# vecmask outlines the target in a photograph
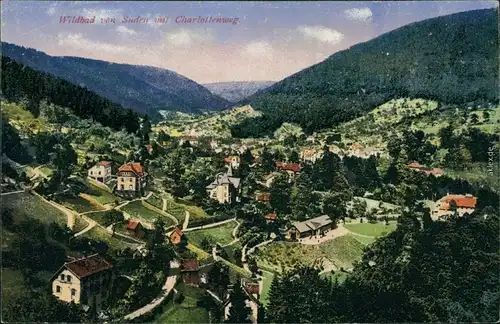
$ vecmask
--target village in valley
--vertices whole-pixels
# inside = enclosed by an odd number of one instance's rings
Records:
[[[279,126],[255,135],[251,126],[267,128],[266,110],[256,109],[253,101],[235,103],[222,109],[192,113],[162,110],[160,118],[126,109],[86,89],[28,67],[8,57],[2,57],[2,165],[1,194],[2,252],[2,319],[7,322],[239,323],[328,322],[480,321],[490,319],[500,298],[497,283],[498,243],[493,225],[498,221],[498,179],[485,173],[490,151],[498,152],[500,109],[498,98],[474,99],[458,103],[418,94],[395,95],[379,102],[369,110],[321,127],[295,120],[280,119]],[[483,285],[466,291],[483,311],[474,315],[459,295],[463,285]],[[397,311],[384,309],[391,300],[406,300]],[[467,280],[479,277],[475,284]]]

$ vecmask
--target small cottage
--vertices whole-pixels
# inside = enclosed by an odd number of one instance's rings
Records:
[[[139,221],[135,220],[130,220],[128,223],[126,230],[129,235],[139,238],[143,238],[145,234],[144,229],[142,225]]]
[[[286,231],[286,239],[294,241],[303,238],[308,237],[319,236],[323,235],[331,229],[334,225],[334,224],[328,215],[324,215],[318,217],[301,222],[293,222],[291,227]]]
[[[183,232],[178,228],[176,226],[169,236],[169,238],[170,242],[174,245],[178,245],[182,242],[183,238]]]
[[[106,183],[111,179],[112,173],[112,163],[108,161],[101,161],[88,170],[88,177],[102,183]]]

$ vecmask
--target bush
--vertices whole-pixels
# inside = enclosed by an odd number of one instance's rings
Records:
[[[182,293],[183,292],[179,292],[175,294],[174,299],[173,299],[175,303],[180,304],[182,303],[185,297],[184,296]]]

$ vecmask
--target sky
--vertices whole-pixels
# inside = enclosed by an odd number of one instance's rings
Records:
[[[186,2],[108,1],[17,1],[7,0],[0,3],[2,11],[1,32],[3,41],[37,49],[53,56],[76,56],[127,64],[148,65],[168,69],[201,83],[237,81],[278,81],[307,67],[322,61],[332,54],[358,43],[367,41],[389,31],[410,23],[453,13],[471,10],[498,7],[497,1],[481,1],[349,2],[286,2],[235,2],[199,1]],[[95,23],[60,23],[63,16],[95,17]],[[212,16],[212,22],[204,22],[200,19],[190,21],[181,17],[196,18],[201,16],[208,21]],[[154,21],[158,17],[168,17],[167,22]],[[214,18],[226,18],[226,22],[214,22]]]

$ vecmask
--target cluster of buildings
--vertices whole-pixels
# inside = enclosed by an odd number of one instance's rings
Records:
[[[443,170],[438,168],[428,168],[424,166],[417,162],[413,162],[409,164],[408,163],[407,167],[417,172],[419,172],[428,175],[432,175],[436,177],[439,177],[443,175]]]
[[[108,161],[100,161],[88,170],[88,177],[96,181],[104,184],[108,183],[112,178],[116,178],[116,185],[115,189],[116,193],[125,196],[135,196],[140,195],[146,186],[147,182],[147,174],[141,164],[136,162],[129,162],[121,165],[115,175],[112,174],[112,163]]]

